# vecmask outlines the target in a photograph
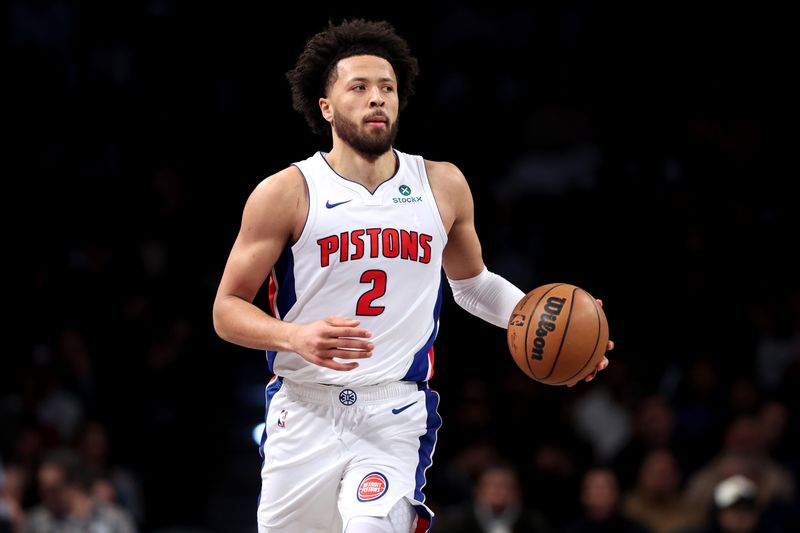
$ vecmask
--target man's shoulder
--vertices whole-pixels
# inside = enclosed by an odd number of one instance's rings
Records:
[[[260,181],[255,187],[252,194],[255,198],[279,196],[286,200],[298,193],[304,192],[305,186],[305,181],[302,173],[296,165],[291,165],[268,176]]]
[[[433,187],[438,188],[444,187],[449,188],[457,188],[466,186],[466,178],[460,169],[453,163],[446,161],[435,161],[424,159],[426,171]]]
[[[461,172],[456,165],[451,162],[447,161],[436,161],[428,159],[423,158],[426,167],[429,171],[434,170],[441,173],[450,173],[455,172],[459,173]]]

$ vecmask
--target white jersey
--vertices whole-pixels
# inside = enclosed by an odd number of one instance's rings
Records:
[[[337,371],[312,364],[293,352],[267,352],[271,372],[295,382],[358,386],[382,384],[394,381],[427,381],[433,375],[433,343],[437,335],[442,286],[441,259],[447,236],[427,176],[423,158],[394,150],[398,171],[371,193],[360,184],[340,176],[328,164],[322,152],[296,164],[306,180],[309,196],[308,218],[299,240],[284,250],[271,273],[269,292],[273,314],[283,320],[298,323],[310,323],[332,315],[353,317],[361,321],[360,327],[371,331],[374,348],[372,358],[358,359],[359,367],[351,371]]]

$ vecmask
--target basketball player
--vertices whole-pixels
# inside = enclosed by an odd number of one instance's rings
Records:
[[[502,328],[524,292],[486,269],[473,222],[473,201],[464,175],[452,164],[425,160],[393,149],[399,114],[411,94],[418,67],[405,42],[388,23],[356,20],[330,26],[310,39],[289,76],[294,104],[315,132],[331,135],[333,146],[270,176],[255,188],[244,207],[240,231],[228,258],[214,305],[214,327],[222,339],[247,347],[265,350],[270,371],[275,375],[266,388],[266,426],[262,439],[262,485],[257,514],[259,533],[289,532],[404,533],[428,530],[433,519],[422,492],[441,421],[437,411],[438,395],[427,386],[433,372],[433,343],[437,335],[443,267],[456,301],[468,311]],[[273,318],[251,303],[267,277]]]

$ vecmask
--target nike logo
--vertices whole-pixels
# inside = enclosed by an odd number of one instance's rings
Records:
[[[326,205],[326,208],[330,209],[349,202],[353,200],[352,199],[347,200],[331,204],[328,200],[325,205]]]
[[[392,409],[392,413],[396,415],[400,413],[417,403],[417,401],[415,401],[405,406],[398,408]]]

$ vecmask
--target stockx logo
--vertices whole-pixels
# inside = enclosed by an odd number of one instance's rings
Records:
[[[421,202],[423,201],[422,196],[411,196],[412,192],[410,187],[404,184],[400,185],[398,189],[402,197],[395,197],[392,199],[394,204],[400,204]]]

